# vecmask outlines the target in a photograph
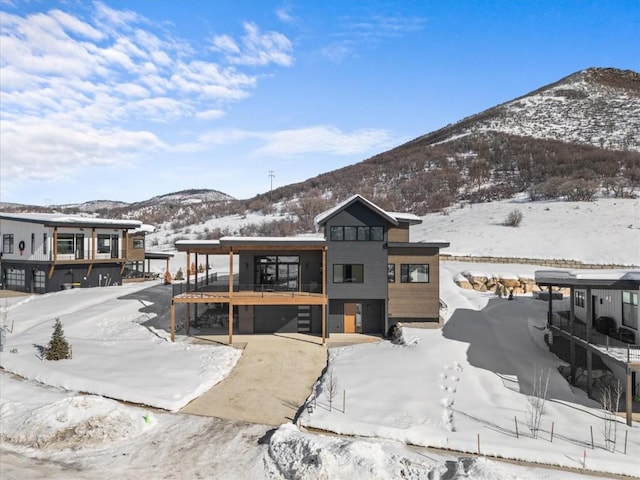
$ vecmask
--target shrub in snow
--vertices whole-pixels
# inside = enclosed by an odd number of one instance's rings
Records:
[[[515,209],[510,212],[509,213],[505,219],[504,224],[506,226],[514,227],[518,227],[520,224],[522,220],[523,216],[520,210]]]
[[[389,327],[387,334],[387,336],[390,340],[392,342],[396,344],[401,344],[405,342],[403,342],[402,331],[401,326],[397,324],[394,324]]]
[[[181,268],[180,267],[175,276],[175,280],[180,281],[180,280],[184,280],[184,276],[183,272]]]
[[[48,360],[60,360],[70,358],[70,347],[64,336],[64,332],[59,318],[56,318],[52,336],[46,350],[45,357]]]

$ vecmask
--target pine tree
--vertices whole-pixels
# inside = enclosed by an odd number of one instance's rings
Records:
[[[184,280],[184,276],[183,272],[181,268],[180,267],[176,274],[175,279],[176,280],[181,281],[179,280]]]
[[[167,284],[171,284],[172,280],[171,272],[168,270],[167,269],[164,275],[164,283]]]
[[[70,358],[70,347],[64,336],[64,332],[59,318],[56,318],[55,323],[54,330],[46,351],[46,360],[58,360]]]

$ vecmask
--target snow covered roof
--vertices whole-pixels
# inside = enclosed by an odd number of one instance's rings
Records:
[[[0,213],[0,219],[36,223],[42,224],[46,226],[90,227],[117,228],[133,229],[142,227],[142,222],[135,220],[122,220],[110,219],[53,213]]]
[[[588,287],[618,289],[636,289],[640,288],[640,270],[610,269],[600,269],[596,270],[539,270],[535,272],[535,279],[537,284],[544,286]]]
[[[407,222],[411,224],[418,224],[422,222],[421,218],[411,213],[388,212],[356,193],[344,201],[329,209],[317,215],[314,220],[316,225],[322,225],[339,212],[356,202],[360,202],[384,218],[392,224],[396,225],[401,222]]]
[[[320,236],[303,236],[281,237],[234,237],[228,236],[222,237],[218,240],[180,240],[175,242],[176,248],[180,251],[186,251],[190,249],[219,249],[224,250],[225,247],[240,246],[258,246],[296,246],[300,247],[309,246],[322,246],[326,245],[326,240]]]

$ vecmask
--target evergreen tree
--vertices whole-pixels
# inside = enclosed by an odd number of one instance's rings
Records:
[[[180,267],[176,274],[175,279],[176,280],[184,280],[184,276],[183,272],[181,268]]]
[[[46,360],[58,360],[70,358],[70,347],[64,336],[64,332],[59,318],[56,318],[55,323],[54,330],[46,351]]]

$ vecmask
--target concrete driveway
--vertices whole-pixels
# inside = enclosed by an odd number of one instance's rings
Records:
[[[234,346],[244,349],[243,354],[235,368],[226,379],[184,407],[180,412],[276,426],[293,421],[298,410],[310,394],[313,386],[325,367],[327,360],[327,348],[322,346],[320,337],[301,334],[267,334],[263,335],[234,335]],[[358,343],[365,341],[376,341],[380,338],[363,335],[353,336],[332,336],[329,347],[332,340],[341,344]],[[198,336],[198,342],[215,342],[224,343],[228,340],[226,336]]]

